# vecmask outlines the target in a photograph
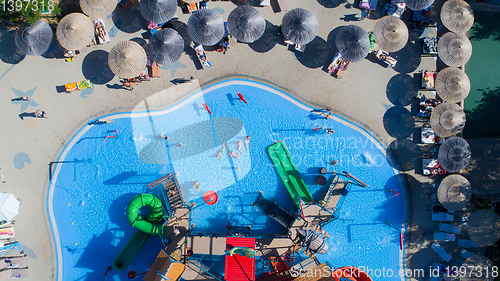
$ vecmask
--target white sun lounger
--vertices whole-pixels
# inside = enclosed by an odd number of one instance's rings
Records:
[[[465,259],[467,259],[471,257],[476,255],[476,254],[467,250],[463,249],[460,252],[460,256],[464,258]]]
[[[453,221],[454,219],[453,215],[452,214],[442,213],[434,213],[436,214],[432,214],[432,220],[436,221],[440,221],[444,222],[449,221]]]
[[[104,38],[99,37],[101,36],[96,36],[96,39],[98,44],[102,44],[110,42],[110,38],[107,31],[104,23],[102,19],[95,19],[97,20],[93,20],[94,27],[95,25],[96,27],[99,23],[100,24],[103,26],[104,32]]]
[[[455,236],[456,235],[447,233],[441,232],[435,232],[434,235],[434,240],[449,241],[455,241]]]
[[[451,257],[439,243],[436,242],[432,244],[431,248],[443,261],[448,262],[451,260]]]
[[[458,247],[466,248],[479,247],[474,241],[465,239],[459,239],[458,242]]]
[[[29,277],[29,271],[28,267],[24,267],[26,268],[21,268],[12,270],[10,271],[11,273],[11,278],[25,278]]]
[[[461,232],[461,227],[459,226],[452,225],[444,223],[440,223],[438,228],[439,230],[440,231],[457,234],[460,234]]]

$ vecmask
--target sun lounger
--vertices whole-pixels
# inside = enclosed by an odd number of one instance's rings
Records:
[[[89,88],[93,88],[93,86],[90,80],[83,80],[83,81],[66,84],[65,85],[66,92],[70,92],[78,90],[81,90]]]
[[[476,255],[476,254],[467,250],[463,249],[460,252],[460,256],[465,259],[467,259],[471,257]]]
[[[422,127],[421,130],[421,143],[426,144],[442,144],[444,139],[435,134],[435,132],[431,129],[433,128],[428,128]]]
[[[270,6],[270,0],[260,0],[260,5],[263,6]]]
[[[387,13],[387,15],[391,15],[396,17],[401,18],[405,10],[406,6],[405,2],[402,0],[391,0],[391,2],[390,3],[386,3],[383,10],[382,9],[382,13]]]
[[[441,167],[438,160],[436,159],[422,159],[423,169],[423,175],[433,175],[433,170],[434,172],[434,174],[446,174],[446,171],[443,169]]]
[[[359,6],[359,7],[370,11],[375,10],[376,10],[378,2],[378,0],[361,0]]]
[[[304,52],[305,50],[306,45],[296,44],[294,46],[295,50],[296,50],[300,52]]]
[[[436,204],[432,206],[432,214],[437,213],[446,213],[453,214],[454,212],[455,211],[450,211],[446,209],[443,205],[439,204]]]
[[[95,39],[97,44],[101,44],[110,42],[110,38],[106,30],[105,25],[102,19],[95,19],[97,20],[93,20],[93,22],[95,30]],[[105,34],[101,37],[99,33],[98,28],[101,25],[104,31],[103,34]]]
[[[452,225],[444,223],[440,223],[437,230],[450,233],[459,234],[461,233],[461,227],[459,226]]]
[[[381,61],[392,67],[394,67],[396,66],[397,60],[390,56],[386,53],[379,49],[379,50],[373,52],[376,57]]]
[[[421,84],[421,88],[424,89],[431,89],[431,90],[435,89],[435,79],[437,75],[437,72],[422,71]]]
[[[7,227],[9,228],[4,228],[0,229],[0,239],[8,239],[13,238],[15,237],[14,228],[12,227]]]
[[[3,257],[16,256],[20,255],[22,250],[22,245],[18,242],[17,242],[1,247],[0,248],[0,257]]]
[[[204,50],[202,45],[198,45],[195,47],[195,51],[200,62],[204,69],[206,67],[211,67],[211,65],[207,58],[206,53]]]
[[[25,278],[29,277],[29,270],[27,266],[26,267],[12,270],[10,271],[11,273],[11,278]]]
[[[436,214],[432,214],[432,220],[435,221],[441,221],[443,222],[452,221],[454,220],[454,216],[452,214],[442,213],[434,213]]]
[[[449,241],[455,241],[455,236],[456,235],[447,233],[441,232],[435,232],[434,235],[434,240]]]
[[[435,242],[434,242],[431,247],[431,248],[443,261],[448,262],[451,260],[451,257],[439,243]]]
[[[458,242],[458,247],[466,248],[479,247],[474,241],[465,239],[459,239]]]

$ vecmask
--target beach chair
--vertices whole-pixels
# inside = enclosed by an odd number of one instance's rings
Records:
[[[454,220],[454,216],[452,214],[442,213],[434,213],[436,214],[432,214],[432,220],[434,221],[438,221],[445,222],[452,221]]]
[[[29,270],[27,265],[26,267],[22,268],[14,269],[10,271],[11,275],[11,278],[25,278],[29,277]]]
[[[390,56],[385,52],[384,52],[380,49],[376,50],[378,51],[373,51],[373,53],[379,60],[392,67],[395,67],[397,62],[397,60]]]
[[[378,2],[378,0],[361,0],[359,6],[359,8],[361,8],[369,11],[376,10]]]
[[[204,50],[202,45],[198,45],[195,47],[195,51],[200,62],[203,68],[210,67],[211,67],[211,63],[209,62],[207,58],[206,53]]]
[[[444,223],[440,223],[437,230],[450,233],[459,234],[461,233],[461,227],[459,226],[452,225]]]
[[[459,239],[458,242],[458,247],[466,248],[479,247],[474,241],[465,239]]]
[[[432,128],[421,127],[421,143],[426,144],[442,144],[444,140],[444,139],[440,137],[436,134],[435,133]]]
[[[432,175],[434,169],[434,174],[446,174],[446,171],[443,169],[441,167],[438,160],[436,159],[422,159],[423,171],[423,175]]]
[[[434,235],[434,240],[449,241],[455,241],[455,236],[456,235],[447,233],[441,232],[435,232]]]
[[[443,206],[444,205],[439,204],[436,204],[432,205],[432,214],[439,213],[447,213],[451,214],[455,212],[454,211],[450,211]]]
[[[465,259],[467,259],[471,257],[476,255],[476,254],[467,250],[463,249],[461,249],[460,254],[461,257]]]
[[[260,0],[260,5],[263,6],[269,6],[271,5],[270,0]]]
[[[332,61],[328,67],[328,72],[333,74],[338,68],[341,64],[343,60],[343,59],[342,55],[338,52],[337,52]]]
[[[93,22],[95,30],[95,42],[98,44],[102,44],[110,42],[110,38],[107,31],[106,30],[105,25],[102,19],[95,19],[97,20],[93,20]],[[99,26],[103,26],[102,27],[104,31],[104,36],[101,37],[99,34],[98,29]]]
[[[451,259],[451,257],[439,243],[435,242],[434,242],[431,247],[432,250],[438,255],[440,259],[446,262],[449,262]]]
[[[391,2],[386,4],[381,12],[388,15],[396,16],[395,17],[401,18],[406,8],[406,5],[404,1],[402,0],[391,0]]]
[[[421,82],[421,88],[424,89],[434,90],[435,88],[435,81],[437,74],[437,72],[426,71],[422,71]]]
[[[93,88],[93,86],[90,80],[83,80],[83,81],[66,84],[65,85],[66,92],[70,92],[74,91],[81,90],[89,88]]]

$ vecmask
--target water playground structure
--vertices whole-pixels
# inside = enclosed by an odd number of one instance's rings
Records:
[[[290,213],[278,205],[275,201],[267,199],[261,191],[251,206],[260,209],[262,213],[279,223],[288,234],[271,236],[252,234],[251,227],[228,226],[228,234],[199,232],[192,229],[191,219],[193,204],[187,203],[173,173],[167,175],[147,185],[146,192],[134,196],[127,205],[126,216],[129,224],[137,230],[115,261],[112,267],[119,271],[126,268],[139,250],[150,236],[160,237],[166,248],[159,253],[154,263],[144,277],[145,281],[178,280],[181,276],[185,279],[197,272],[216,280],[256,280],[262,281],[281,280],[293,280],[292,268],[308,269],[320,264],[315,255],[325,254],[328,249],[328,232],[323,231],[321,226],[339,218],[337,214],[352,185],[367,187],[361,180],[346,172],[332,174],[331,183],[320,202],[315,202],[310,192],[295,166],[285,143],[280,141],[268,146],[268,154],[277,172],[284,184],[298,212]],[[266,256],[273,270],[256,279],[256,258],[263,258],[256,246],[263,239],[271,239],[271,244],[281,245],[282,250],[277,252],[277,256]],[[193,256],[199,255],[216,254],[224,256],[224,276],[218,274],[205,267]],[[365,273],[353,267],[343,267],[335,270],[334,280],[370,281],[372,279]],[[220,199],[215,191],[207,191],[202,197],[206,205],[214,205]],[[173,224],[184,220],[185,231],[175,233]],[[198,245],[210,244],[210,253],[204,251]],[[216,248],[216,245],[225,245],[224,249]],[[132,271],[134,277],[139,275]]]

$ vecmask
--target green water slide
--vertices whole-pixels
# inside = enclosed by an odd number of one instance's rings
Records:
[[[291,197],[294,204],[300,209],[300,200],[305,204],[313,202],[313,198],[311,194],[300,175],[292,161],[291,157],[287,148],[284,142],[280,141],[273,144],[268,147],[268,153],[275,167]]]
[[[132,226],[138,229],[138,230],[127,244],[115,261],[113,265],[116,270],[120,271],[126,268],[151,234],[159,237],[163,237],[163,229],[161,222],[164,217],[162,204],[159,198],[151,194],[139,194],[132,199],[129,203],[126,210],[126,215],[127,219]],[[150,213],[146,216],[142,216],[139,210],[143,207],[150,207]]]

